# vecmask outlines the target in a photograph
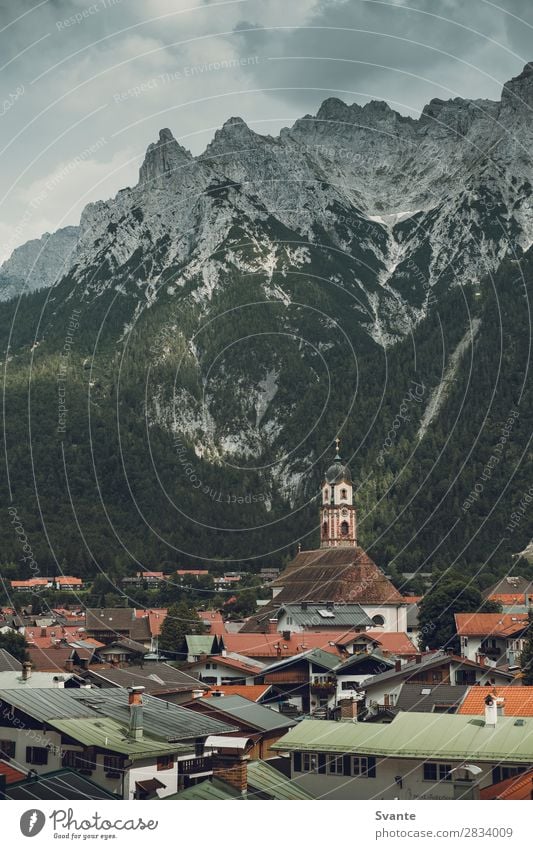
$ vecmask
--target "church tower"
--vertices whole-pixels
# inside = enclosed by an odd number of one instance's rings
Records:
[[[339,439],[336,439],[336,454],[332,464],[326,471],[324,481],[321,488],[321,504],[320,508],[321,528],[321,548],[344,547],[357,547],[356,509],[353,503],[353,487],[350,468],[342,462],[339,452]]]

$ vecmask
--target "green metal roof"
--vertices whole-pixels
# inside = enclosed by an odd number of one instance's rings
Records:
[[[248,763],[248,788],[247,797],[253,799],[255,793],[266,794],[273,799],[284,800],[309,800],[315,798],[301,787],[267,762],[260,760],[255,760]]]
[[[295,624],[307,627],[336,627],[334,628],[370,627],[374,625],[373,621],[365,612],[361,605],[356,603],[334,604],[329,607],[323,603],[307,603],[303,610],[301,603],[288,603],[280,607],[277,613],[278,618],[284,610],[288,616],[290,616]]]
[[[207,779],[195,785],[194,785],[179,793],[173,794],[162,798],[161,801],[174,800],[184,801],[191,800],[221,800],[230,801],[241,800],[244,798],[230,787],[227,783],[214,779]]]
[[[392,723],[383,725],[312,720],[304,720],[270,748],[283,751],[306,751],[371,754],[384,757],[445,759],[454,761],[467,759],[471,761],[533,763],[533,718],[518,720],[514,717],[499,717],[495,727],[485,726],[483,719],[465,715],[433,714],[409,712],[399,714]]]
[[[135,740],[127,736],[128,727],[112,719],[103,717],[88,719],[57,719],[49,720],[50,725],[85,746],[96,746],[114,752],[127,755],[130,760],[134,760],[149,757],[156,757],[164,754],[179,753],[186,753],[192,751],[192,745],[171,743],[153,738],[145,734],[141,740]]]
[[[209,655],[212,651],[215,638],[213,635],[186,635],[187,654],[195,656],[205,654]]]
[[[306,660],[310,663],[320,666],[326,670],[333,670],[339,663],[339,656],[319,648],[305,650],[304,651],[290,657],[280,660],[268,665],[265,669],[261,671],[261,674],[290,667],[301,662],[302,660]]]

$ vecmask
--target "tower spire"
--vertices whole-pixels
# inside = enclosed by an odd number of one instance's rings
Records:
[[[336,452],[333,462],[326,471],[322,488],[321,509],[321,547],[357,546],[356,510],[353,501],[353,484],[349,467],[342,462],[340,455],[340,440],[338,435],[335,440]]]

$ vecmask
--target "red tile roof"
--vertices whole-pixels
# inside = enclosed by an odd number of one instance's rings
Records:
[[[236,658],[219,655],[211,655],[206,658],[209,662],[214,662],[220,665],[243,672],[250,676],[258,674],[261,670],[262,667],[254,664],[252,659],[247,662]],[[196,661],[186,665],[182,668],[189,668],[203,661]]]
[[[490,600],[497,602],[503,605],[521,605],[525,606],[525,594],[501,594],[494,594],[489,597]],[[528,595],[529,604],[533,603],[533,595]]]
[[[413,643],[407,634],[403,632],[392,632],[368,631],[364,634],[371,637],[374,640],[379,642],[381,647],[384,652],[399,655],[416,655],[418,650]]]
[[[404,596],[403,598],[404,602],[411,604],[419,603],[423,598],[423,596],[419,595],[410,595],[408,596]]]
[[[312,648],[319,648],[332,653],[342,655],[342,646],[362,635],[352,630],[346,631],[327,631],[319,632],[307,632],[293,633],[286,640],[281,633],[266,634],[262,633],[251,633],[223,634],[224,645],[227,650],[250,657],[280,659],[290,657]]]
[[[271,684],[261,684],[257,685],[253,685],[227,685],[214,687],[202,696],[203,698],[212,697],[216,697],[215,692],[222,692],[226,696],[230,696],[239,695],[257,703],[271,688]]]
[[[533,717],[533,686],[498,686],[490,688],[479,686],[472,686],[467,693],[458,711],[459,714],[470,715],[483,715],[485,707],[484,700],[489,693],[504,699],[503,712],[505,716],[528,717]]]
[[[455,618],[457,633],[460,636],[509,636],[524,629],[528,623],[528,616],[523,614],[479,613],[456,613]]]
[[[509,778],[480,790],[480,800],[533,800],[533,770],[529,770],[520,775]]]
[[[6,780],[6,784],[11,784],[22,780],[26,778],[26,773],[19,770],[12,766],[9,762],[0,759],[0,774],[5,776]]]

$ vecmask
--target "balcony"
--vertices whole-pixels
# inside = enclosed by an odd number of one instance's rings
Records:
[[[336,683],[333,679],[329,679],[325,681],[316,681],[311,683],[310,687],[311,693],[321,696],[326,696],[334,694],[336,691]]]
[[[210,757],[200,756],[202,757],[195,757],[180,761],[177,762],[178,775],[195,775],[203,773],[208,773],[212,771],[212,758]]]

